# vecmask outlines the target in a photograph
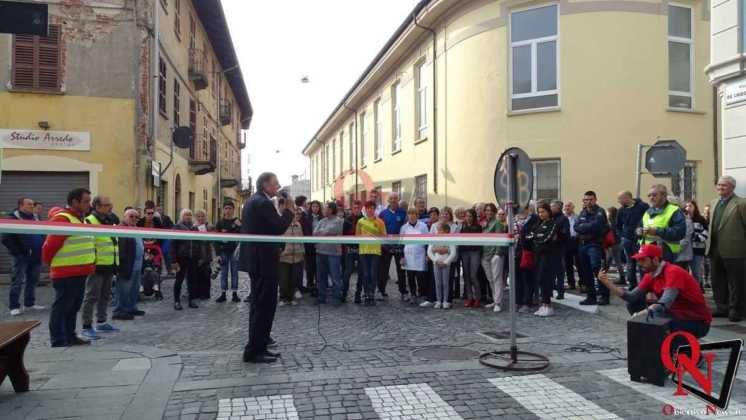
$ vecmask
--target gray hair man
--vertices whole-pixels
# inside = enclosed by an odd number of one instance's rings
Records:
[[[743,281],[746,275],[746,200],[735,194],[736,180],[730,176],[722,176],[715,187],[720,198],[713,200],[710,204],[713,211],[709,227],[710,235],[707,242],[706,255],[710,257],[712,270],[712,285],[716,308],[713,317],[727,317],[733,322],[740,322],[746,314],[746,306]]]
[[[658,244],[663,250],[663,260],[671,263],[675,262],[682,248],[680,242],[685,238],[687,229],[686,218],[679,206],[669,202],[667,187],[661,184],[656,184],[651,187],[648,193],[650,208],[644,213],[636,233],[641,237],[639,244],[643,245],[653,243]],[[686,263],[679,263],[684,269],[688,268]]]

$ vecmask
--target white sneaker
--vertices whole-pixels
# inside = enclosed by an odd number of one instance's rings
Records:
[[[433,303],[426,300],[419,305],[421,307],[429,307],[433,306]]]
[[[298,302],[294,300],[290,302],[291,307],[292,306],[294,306],[298,305]]]
[[[545,312],[545,307],[543,306],[541,306],[538,310],[534,312],[534,315],[539,316],[543,316],[544,310]]]
[[[490,303],[483,306],[486,308],[491,308],[495,306],[495,303]]]
[[[13,316],[17,316],[21,315],[22,311],[19,309],[13,309],[10,311],[10,315]]]
[[[442,308],[442,304],[440,302],[436,302],[433,306],[434,309],[440,309]]]
[[[303,297],[301,292],[300,291],[296,291],[294,297],[296,299],[301,299]]]
[[[26,307],[26,309],[31,310],[44,310],[45,308],[45,306],[38,305],[34,305],[30,307]]]
[[[445,302],[442,304],[442,308],[445,309],[449,309],[451,308],[451,304],[447,302]]]
[[[287,303],[284,301],[279,301],[278,304],[278,306],[285,306]]]
[[[493,308],[493,312],[498,313],[496,312],[501,312],[502,309],[501,308],[499,305],[494,305]]]
[[[542,306],[541,309],[541,313],[536,315],[542,317],[546,317],[554,315],[554,309],[544,306]]]

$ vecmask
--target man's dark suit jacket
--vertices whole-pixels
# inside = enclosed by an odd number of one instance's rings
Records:
[[[293,213],[289,210],[285,209],[280,217],[272,201],[261,191],[251,196],[245,204],[242,213],[242,233],[264,235],[283,235],[293,220]],[[268,268],[276,272],[279,267],[279,255],[283,244],[267,243],[252,243],[244,242],[241,247],[240,254],[240,270],[253,274],[263,273]]]

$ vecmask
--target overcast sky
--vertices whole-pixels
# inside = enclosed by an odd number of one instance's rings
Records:
[[[300,152],[414,6],[417,0],[296,0],[274,1],[250,0],[222,0],[254,112],[253,120],[247,136],[247,147],[244,153],[244,179],[247,171],[255,179],[260,172],[271,171],[277,173],[283,185],[289,185],[291,175],[308,171],[308,160]],[[308,76],[310,84],[300,83],[302,76]]]

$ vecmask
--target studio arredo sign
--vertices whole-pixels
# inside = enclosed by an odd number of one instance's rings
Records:
[[[74,132],[31,130],[26,130],[0,129],[0,147],[12,149],[31,149],[54,150],[85,151],[90,151],[90,132]]]

